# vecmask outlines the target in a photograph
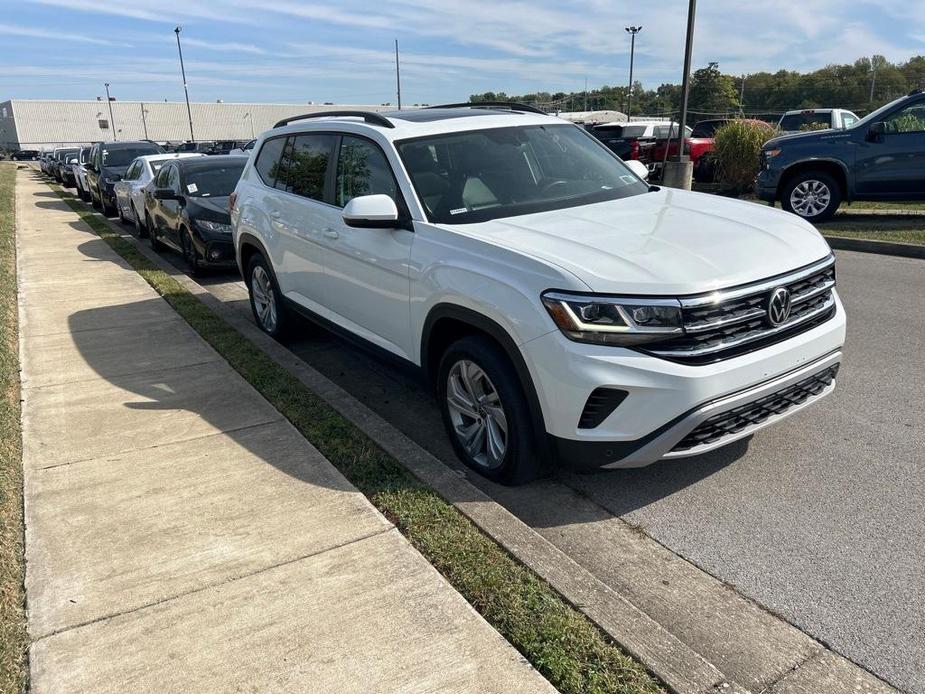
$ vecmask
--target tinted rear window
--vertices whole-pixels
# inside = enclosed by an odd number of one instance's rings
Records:
[[[112,150],[103,150],[103,166],[112,167],[119,167],[128,166],[136,157],[161,153],[162,151],[159,147],[151,145],[127,148],[120,148]]]
[[[793,114],[784,116],[780,124],[780,129],[787,131],[796,131],[806,126],[821,125],[829,126],[831,123],[831,114],[827,113],[802,113],[800,114]]]

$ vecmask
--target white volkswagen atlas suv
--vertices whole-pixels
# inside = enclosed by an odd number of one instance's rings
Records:
[[[662,459],[698,455],[749,435],[820,400],[833,390],[845,334],[845,314],[835,290],[835,260],[825,240],[810,224],[793,215],[757,204],[647,185],[634,163],[626,164],[579,127],[521,105],[467,104],[383,113],[345,111],[316,113],[285,120],[259,137],[230,203],[237,259],[258,325],[273,337],[306,324],[295,320],[298,313],[419,368],[434,385],[447,431],[461,460],[487,477],[506,483],[522,483],[561,463],[577,468],[644,466]]]

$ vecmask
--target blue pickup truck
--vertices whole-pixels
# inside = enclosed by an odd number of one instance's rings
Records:
[[[814,223],[829,220],[843,201],[925,200],[925,92],[918,90],[887,104],[846,129],[815,131],[782,136],[768,141],[761,150],[757,189],[760,198],[773,203],[779,200],[784,208]]]

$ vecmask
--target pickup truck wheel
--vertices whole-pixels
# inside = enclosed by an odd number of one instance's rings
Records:
[[[532,443],[533,431],[526,398],[508,358],[495,342],[484,336],[468,336],[452,344],[441,358],[437,379],[438,398],[446,428],[455,451],[464,464],[491,480],[511,485],[529,482],[540,475],[540,467]]]
[[[292,318],[283,302],[281,293],[269,263],[260,253],[256,253],[249,259],[246,278],[251,307],[258,327],[271,336],[277,339],[283,338],[289,330],[292,323]]]
[[[812,223],[818,223],[826,221],[834,215],[840,205],[842,197],[840,187],[836,180],[828,174],[820,171],[807,171],[799,174],[787,182],[782,193],[782,207],[787,211],[794,213]]]

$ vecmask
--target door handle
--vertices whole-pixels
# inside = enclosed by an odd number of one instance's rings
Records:
[[[339,233],[335,230],[331,228],[328,228],[323,231],[325,237],[332,239],[336,239],[339,238]]]

